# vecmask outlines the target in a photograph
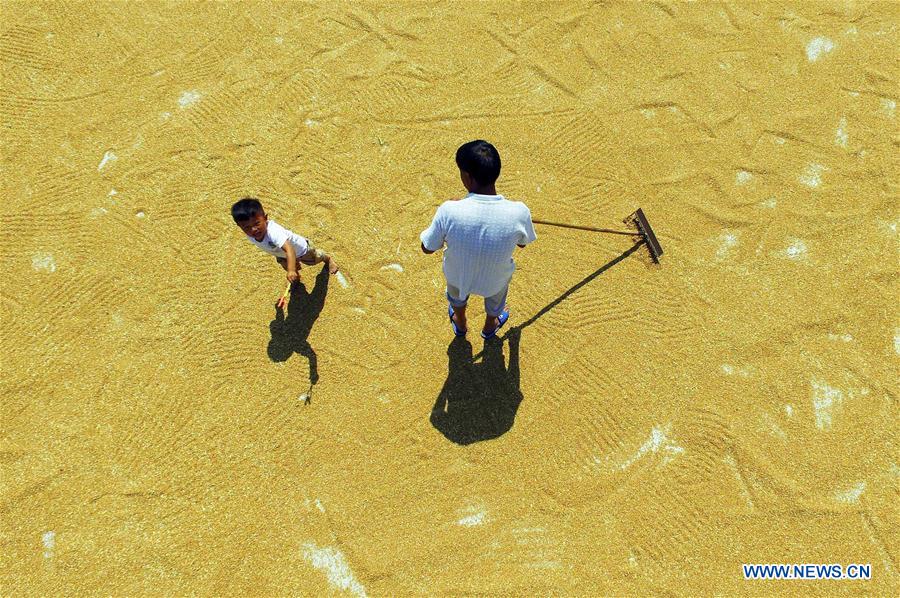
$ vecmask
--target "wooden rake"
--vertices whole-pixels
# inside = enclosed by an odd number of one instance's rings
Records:
[[[568,224],[532,219],[533,223],[572,229],[621,235],[625,235],[639,238],[638,243],[646,246],[654,263],[659,263],[659,259],[663,254],[663,250],[641,208],[638,209],[622,221],[627,225],[634,226],[636,230],[630,231],[625,231]]]

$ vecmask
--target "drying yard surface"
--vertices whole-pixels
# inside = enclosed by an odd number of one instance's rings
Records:
[[[0,3],[0,164],[2,428],[0,447],[0,590],[5,595],[322,595],[564,595],[897,593],[900,566],[897,427],[898,319],[898,4],[870,2],[666,2],[42,3]],[[538,242],[518,252],[503,343],[451,340],[439,256],[422,256],[418,239],[440,201],[463,194],[452,156],[459,144],[480,137],[495,143],[504,159],[498,191],[528,204],[534,217],[608,228],[642,206],[666,251],[658,267],[624,238],[538,226]],[[285,314],[274,309],[285,280],[281,268],[247,242],[227,211],[244,195],[260,197],[271,217],[333,253],[343,268],[340,279],[305,268]],[[869,581],[744,581],[740,563],[871,563]]]

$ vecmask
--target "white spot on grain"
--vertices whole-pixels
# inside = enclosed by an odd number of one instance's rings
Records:
[[[766,412],[762,412],[761,418],[764,422],[769,428],[770,432],[782,439],[786,439],[787,435],[780,427],[770,414]]]
[[[732,454],[727,454],[722,458],[732,471],[736,479],[748,505],[751,509],[755,508],[752,497],[735,458]]]
[[[821,57],[835,49],[835,44],[830,39],[823,37],[817,37],[809,42],[806,47],[806,52],[809,62],[815,62]]]
[[[789,404],[785,404],[785,410],[786,414],[788,417],[792,417],[794,412],[794,408],[793,405]]]
[[[629,554],[628,563],[631,568],[635,568],[638,566],[638,562],[636,557],[633,551],[629,551]]]
[[[735,371],[734,367],[728,364],[722,364],[721,367],[722,372],[726,375],[733,375]]]
[[[319,121],[311,119],[309,119],[309,118],[305,120],[305,125],[310,128],[312,128],[319,125]]]
[[[812,390],[812,402],[815,415],[816,427],[822,430],[827,430],[831,429],[832,425],[834,410],[836,406],[840,405],[844,398],[844,394],[842,390],[835,388],[820,380],[814,380],[811,382]]]
[[[850,26],[845,32],[846,35],[856,35],[858,32],[857,28],[854,26]]]
[[[284,40],[284,38],[280,36],[278,36],[274,38],[275,43],[280,45],[283,44]]]
[[[849,91],[848,94],[852,97],[859,97],[860,95],[860,93],[855,91]]]
[[[44,559],[48,559],[52,557],[55,546],[55,531],[48,531],[42,534],[42,542],[44,550],[43,555]]]
[[[839,334],[829,333],[827,336],[828,339],[833,341],[850,342],[854,339],[850,334]]]
[[[104,155],[97,168],[98,172],[102,170],[107,164],[112,162],[116,160],[117,156],[111,151],[107,151]]]
[[[309,402],[311,396],[307,393],[303,393],[298,397],[298,401],[305,403]]]
[[[109,191],[108,196],[110,197],[114,196],[118,194],[117,190],[114,188],[113,188]]]
[[[881,98],[880,103],[881,108],[885,115],[891,118],[893,118],[895,114],[896,106],[895,100],[887,98]]]
[[[351,309],[355,312],[359,314],[365,314],[366,312],[366,310],[362,308],[358,307],[354,307]]]
[[[135,215],[138,219],[142,219],[146,217],[146,214],[142,211],[138,211]]]
[[[403,272],[404,270],[401,264],[396,263],[392,263],[381,267],[381,270],[392,270],[398,272]]]
[[[849,503],[853,504],[858,502],[860,497],[866,489],[866,482],[862,481],[843,491],[837,491],[834,495],[834,499],[840,502]]]
[[[779,145],[783,145],[786,143],[786,139],[785,139],[781,137],[775,137],[774,139],[775,143]]]
[[[624,463],[620,465],[620,469],[626,469],[643,456],[649,452],[656,454],[662,452],[663,456],[663,464],[667,463],[677,455],[684,452],[683,448],[667,437],[668,425],[666,428],[654,427],[651,431],[650,437],[645,441],[634,455]]]
[[[736,185],[744,185],[751,181],[753,177],[752,173],[744,170],[739,170],[736,175],[735,182]]]
[[[777,199],[773,196],[761,203],[762,207],[769,208],[767,209],[772,209],[776,207],[777,205]]]
[[[55,37],[54,33],[50,32],[49,32],[45,34],[45,39],[50,40],[54,38]]]
[[[728,256],[732,248],[738,245],[738,237],[733,233],[726,231],[719,236],[719,246],[716,253],[717,258],[724,259]]]
[[[172,115],[171,112],[162,112],[160,115],[160,120],[162,121],[166,121],[170,119]]]
[[[52,255],[44,253],[36,254],[32,257],[32,266],[35,271],[44,271],[52,273],[56,271],[56,264]]]
[[[325,509],[323,505],[320,500],[319,498],[315,499],[314,503],[316,507],[321,513],[325,513]]]
[[[640,112],[645,118],[650,119],[654,117],[656,113],[655,114],[655,110],[651,109],[641,109]]]
[[[848,146],[849,137],[847,131],[847,120],[843,116],[840,120],[838,128],[836,132],[835,141],[836,145],[841,146],[839,147],[847,148]]]
[[[95,218],[103,215],[107,213],[108,211],[106,208],[102,207],[98,207],[91,210],[90,215]]]
[[[900,356],[900,328],[895,328],[894,339],[893,338],[894,344],[894,349],[896,354]]]
[[[201,98],[201,94],[197,91],[194,90],[190,91],[184,91],[179,98],[178,103],[181,109],[187,108],[197,103]]]
[[[335,277],[343,288],[348,288],[349,286],[348,282],[344,276],[341,272],[336,272]]]
[[[470,508],[472,513],[459,519],[457,522],[458,525],[466,527],[471,527],[481,525],[485,523],[487,513],[483,509],[477,510]]]
[[[788,258],[796,260],[800,259],[806,255],[808,249],[804,241],[798,239],[794,239],[785,251],[785,254]]]
[[[897,232],[897,222],[886,221],[884,220],[878,220],[879,227],[882,228],[885,233],[894,234],[894,236]]]
[[[820,186],[822,181],[821,178],[822,173],[828,169],[824,166],[820,164],[809,164],[803,174],[798,178],[799,182],[809,187],[814,188]]]
[[[329,547],[319,548],[313,543],[305,543],[302,550],[303,557],[315,568],[325,573],[330,584],[338,589],[351,592],[358,596],[366,596],[365,589],[355,577],[341,551],[335,548]]]

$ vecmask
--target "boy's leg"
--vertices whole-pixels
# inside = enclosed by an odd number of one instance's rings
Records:
[[[490,297],[485,297],[484,301],[486,314],[483,332],[488,333],[496,329],[499,325],[499,317],[503,312],[506,306],[506,301],[510,284],[508,282],[501,291]]]
[[[467,325],[466,311],[468,296],[464,299],[459,299],[460,292],[459,289],[447,283],[446,296],[449,303],[452,307],[454,312],[452,317],[457,326],[461,330],[467,330]]]
[[[320,249],[316,248],[311,242],[308,242],[308,251],[297,260],[305,265],[313,265],[324,262],[329,271],[330,275],[336,273],[339,269],[337,264],[332,257]]]

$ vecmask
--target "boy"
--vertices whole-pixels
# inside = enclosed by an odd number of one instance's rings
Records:
[[[462,183],[469,193],[464,199],[444,202],[438,209],[429,228],[420,234],[422,251],[427,254],[434,253],[446,243],[443,260],[443,270],[447,284],[448,313],[454,333],[463,337],[467,331],[466,307],[470,292],[483,296],[486,315],[481,335],[485,339],[493,338],[509,318],[506,302],[509,284],[515,267],[512,254],[516,246],[522,248],[536,239],[529,209],[521,202],[507,200],[496,192],[495,183],[500,173],[501,163],[499,154],[492,144],[482,140],[465,143],[457,150],[456,159]]]
[[[291,284],[299,279],[298,271],[303,264],[308,266],[324,262],[330,274],[338,273],[338,266],[332,257],[316,247],[307,239],[281,226],[273,220],[268,220],[260,202],[253,198],[243,198],[234,204],[231,209],[232,216],[235,222],[247,236],[249,241],[265,252],[272,254],[287,273],[287,279]]]

